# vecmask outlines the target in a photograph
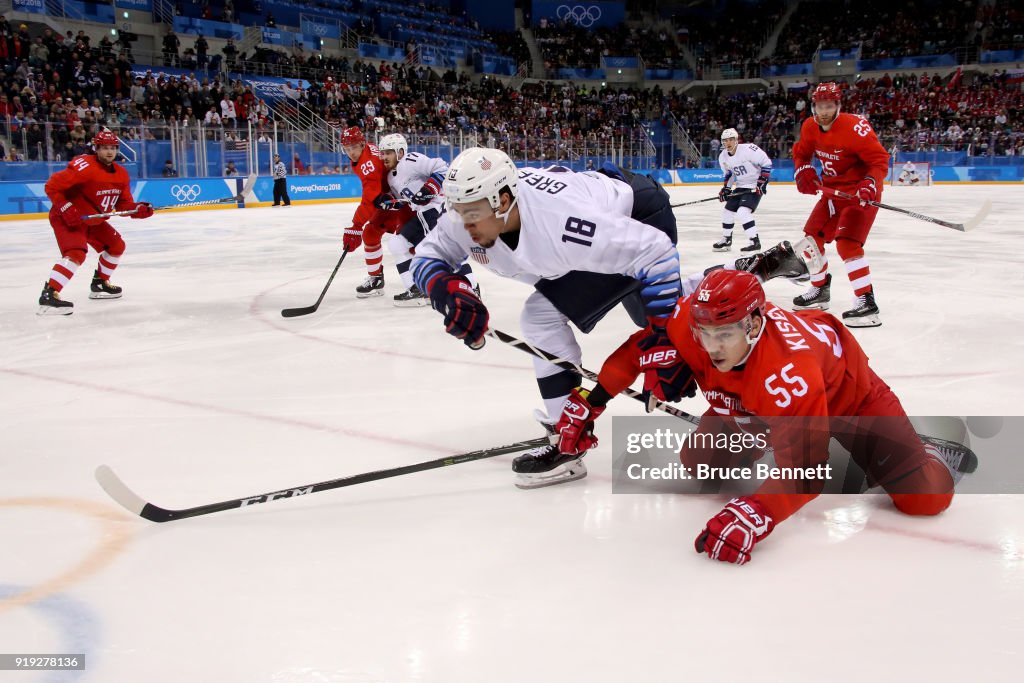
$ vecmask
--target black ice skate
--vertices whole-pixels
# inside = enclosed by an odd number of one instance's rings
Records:
[[[584,478],[587,474],[587,469],[582,460],[583,455],[567,455],[560,453],[556,444],[533,449],[515,458],[513,462],[513,470],[518,476],[515,484],[518,488],[527,489],[543,487]]]
[[[420,307],[429,304],[429,299],[424,293],[420,291],[415,284],[410,289],[393,297],[395,307]]]
[[[363,283],[355,288],[357,298],[366,298],[374,296],[379,296],[383,295],[384,279],[382,275],[370,275],[365,279]]]
[[[842,317],[844,324],[850,327],[876,327],[882,325],[879,316],[879,311],[874,298],[873,290],[869,290],[868,292],[856,298],[854,308],[843,313]]]
[[[785,241],[759,254],[740,258],[735,261],[735,269],[744,270],[753,274],[763,283],[777,277],[783,277],[800,281],[806,281],[809,277],[807,266],[805,262],[795,251],[790,242]]]
[[[813,309],[826,310],[829,308],[830,300],[830,292],[831,274],[827,274],[824,282],[820,287],[812,285],[807,292],[793,299],[793,306],[795,310]]]
[[[754,236],[751,240],[749,244],[741,249],[740,252],[755,252],[760,251],[761,247],[759,236]]]
[[[122,294],[122,288],[111,284],[106,280],[99,277],[98,270],[94,274],[90,287],[89,299],[112,299],[121,298]]]
[[[62,300],[57,292],[47,283],[44,287],[39,298],[39,309],[36,315],[69,315],[73,313],[73,303],[71,302]]]
[[[921,440],[924,444],[926,452],[942,461],[950,471],[954,483],[958,483],[964,475],[975,472],[978,466],[978,457],[970,448],[959,443],[935,437],[920,435]]]
[[[725,236],[719,241],[713,244],[713,252],[723,252],[731,250],[732,240],[732,236]]]

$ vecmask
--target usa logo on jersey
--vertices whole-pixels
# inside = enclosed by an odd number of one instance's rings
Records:
[[[471,249],[471,257],[476,261],[481,264],[485,264],[489,263],[489,258],[484,247],[474,246]]]

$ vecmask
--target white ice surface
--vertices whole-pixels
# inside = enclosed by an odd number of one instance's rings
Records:
[[[95,466],[108,463],[140,496],[166,507],[188,507],[540,436],[529,414],[539,403],[528,357],[494,342],[475,354],[445,334],[435,311],[390,306],[401,284],[386,256],[387,297],[358,301],[351,294],[366,272],[360,257],[347,260],[316,315],[283,320],[280,309],[312,304],[335,263],[352,204],[161,214],[147,221],[119,220],[128,248],[114,279],[126,292],[121,301],[88,300],[94,253],[64,293],[76,305],[73,317],[37,317],[35,301],[58,251],[44,219],[0,224],[0,652],[87,652],[85,674],[0,673],[0,681],[295,682],[392,681],[905,681],[1019,680],[1024,642],[1024,497],[963,495],[938,519],[904,518],[879,497],[821,497],[778,528],[742,569],[694,554],[692,540],[723,500],[709,497],[611,494],[609,418],[585,481],[528,492],[513,488],[509,456],[163,525],[150,524],[117,508],[92,479]],[[867,248],[884,326],[854,333],[913,415],[1012,415],[1024,408],[1021,185],[886,190],[885,201],[953,220],[968,218],[987,197],[995,203],[987,223],[968,235],[882,211]],[[797,237],[813,201],[790,186],[773,187],[756,214],[765,246]],[[714,264],[720,205],[709,203],[678,210],[684,273]],[[483,272],[481,282],[494,326],[517,334],[519,308],[529,289]],[[593,369],[634,328],[617,310],[582,340],[586,364]],[[842,312],[852,293],[832,248],[834,313]],[[677,202],[710,196],[717,187],[672,188]],[[801,291],[788,282],[772,282],[768,294],[784,302]],[[622,398],[607,415],[640,415],[637,404]]]

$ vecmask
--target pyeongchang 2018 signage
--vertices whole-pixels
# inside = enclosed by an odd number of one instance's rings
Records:
[[[13,0],[12,9],[16,11],[31,13],[45,14],[46,10],[44,0]]]
[[[569,0],[561,2],[541,1],[534,0],[533,5],[533,22],[538,25],[543,18],[550,25],[570,24],[586,29],[602,27],[613,27],[622,23],[625,18],[625,2],[608,2],[595,0],[587,1],[575,1]]]

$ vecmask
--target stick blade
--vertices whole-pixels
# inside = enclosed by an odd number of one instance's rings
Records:
[[[311,314],[317,310],[317,306],[309,306],[305,307],[285,309],[281,310],[281,315],[286,318],[297,317]]]
[[[168,521],[174,518],[174,514],[170,511],[148,503],[130,489],[113,471],[109,466],[99,465],[95,471],[95,478],[106,493],[116,502],[133,514],[154,522],[160,523]]]
[[[95,478],[103,490],[116,502],[133,514],[141,516],[143,510],[147,504],[144,500],[128,488],[109,466],[101,465],[95,469]]]
[[[973,230],[979,226],[985,219],[988,215],[991,209],[992,205],[991,199],[986,199],[978,213],[972,218],[962,225],[962,231],[965,232]]]

